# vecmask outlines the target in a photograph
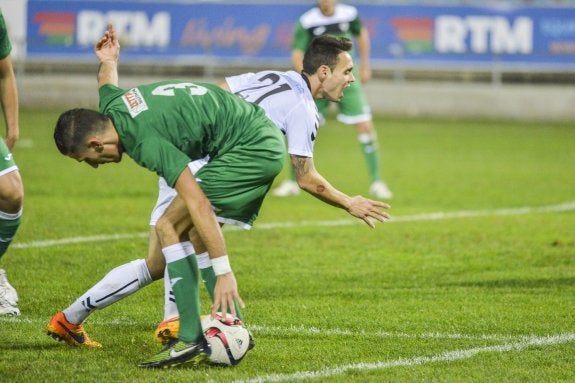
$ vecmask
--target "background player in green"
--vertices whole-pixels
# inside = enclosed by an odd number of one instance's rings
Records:
[[[338,3],[334,0],[318,0],[316,6],[302,15],[298,20],[295,26],[292,44],[292,62],[296,72],[301,72],[303,68],[303,56],[312,39],[317,36],[327,34],[351,39],[355,38],[359,60],[353,60],[360,65],[354,68],[354,78],[362,80],[353,82],[350,87],[345,89],[343,98],[337,105],[339,112],[337,116],[338,120],[346,124],[355,125],[362,150],[367,164],[368,172],[371,182],[369,189],[369,193],[378,199],[391,199],[393,194],[381,177],[379,163],[379,150],[376,132],[373,126],[371,112],[361,85],[369,80],[371,76],[370,61],[370,41],[367,29],[363,27],[360,17],[356,8],[352,6]],[[299,189],[293,173],[290,167],[290,179],[284,181],[272,193],[279,197],[299,194]],[[318,100],[315,104],[325,118],[330,102],[326,100]]]
[[[178,196],[174,201],[183,202],[203,244],[207,247],[217,279],[214,294],[212,313],[229,311],[235,316],[235,301],[243,305],[228,258],[225,242],[214,212],[220,217],[250,224],[255,220],[261,204],[275,177],[281,170],[285,156],[285,146],[281,133],[260,108],[244,101],[215,85],[175,81],[167,81],[140,86],[126,91],[118,88],[117,64],[120,46],[112,25],[96,46],[96,54],[100,62],[98,81],[100,96],[100,112],[83,109],[74,109],[61,114],[53,134],[56,144],[61,153],[96,168],[101,164],[119,162],[125,152],[139,164],[163,177],[170,186],[176,189]],[[158,233],[180,315],[180,331],[178,340],[150,359],[139,365],[145,368],[164,368],[182,364],[193,365],[206,361],[210,351],[201,329],[198,284],[198,269],[195,254],[182,244],[177,230],[165,224]],[[209,162],[194,176],[188,166],[192,161],[209,156]],[[65,318],[51,320],[54,325],[66,325]]]
[[[0,10],[0,102],[2,106],[6,131],[6,136],[4,140],[0,140],[0,260],[7,250],[21,222],[24,190],[20,173],[11,153],[19,136],[19,114],[17,85],[10,54],[12,49],[3,15]],[[7,279],[5,270],[0,269],[0,315],[19,315],[20,311],[17,306],[18,300],[17,292]]]

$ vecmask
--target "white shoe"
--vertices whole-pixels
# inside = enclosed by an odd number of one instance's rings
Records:
[[[15,289],[8,281],[5,270],[0,269],[0,296],[3,296],[8,303],[13,306],[17,306],[18,301],[18,297],[17,292]]]
[[[20,310],[15,306],[11,305],[3,295],[2,296],[3,292],[0,292],[0,316],[2,315],[6,315],[15,316],[20,315]]]
[[[0,296],[0,316],[4,315],[9,316],[16,316],[20,315],[20,310],[15,306],[10,305],[4,298]]]
[[[297,183],[297,182],[290,180],[284,180],[279,186],[272,191],[272,195],[279,197],[283,197],[292,196],[298,195],[300,193],[300,189]]]
[[[371,184],[371,185],[369,189],[369,193],[376,198],[385,200],[393,198],[393,194],[388,187],[385,182],[381,181],[376,181]]]

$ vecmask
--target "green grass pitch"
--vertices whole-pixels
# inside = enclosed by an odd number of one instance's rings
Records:
[[[51,137],[58,112],[25,110],[21,114],[21,140],[14,153],[25,182],[25,208],[22,226],[2,263],[20,296],[21,317],[0,317],[0,381],[13,382],[268,382],[312,381],[317,382],[487,382],[575,382],[575,129],[573,123],[376,119],[385,178],[395,195],[392,204],[393,221],[370,228],[341,210],[330,207],[305,194],[285,199],[268,196],[253,231],[225,230],[225,235],[241,294],[247,305],[244,313],[258,346],[237,367],[160,371],[139,370],[135,365],[162,348],[153,341],[153,330],[162,317],[163,287],[159,281],[121,302],[93,314],[84,325],[92,338],[103,343],[103,350],[74,349],[45,335],[46,322],[117,265],[146,256],[149,213],[156,199],[156,176],[125,158],[122,163],[94,169],[59,155]],[[316,146],[315,166],[334,185],[351,195],[367,193],[368,178],[353,128],[331,121],[321,129]],[[209,311],[206,295],[202,295],[203,312]]]

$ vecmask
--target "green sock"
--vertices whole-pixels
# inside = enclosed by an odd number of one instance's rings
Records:
[[[367,133],[363,133],[358,135],[358,139],[367,164],[368,172],[371,182],[380,180],[379,157],[379,150],[378,143],[376,138]]]
[[[178,338],[186,342],[195,342],[203,336],[200,317],[200,304],[198,284],[198,280],[199,274],[195,255],[187,256],[180,243],[162,249],[167,263],[168,273],[180,317],[180,326]]]
[[[206,265],[211,264],[208,253],[203,253],[199,255],[198,254],[197,258],[201,273],[202,278],[205,286],[210,296],[212,303],[214,298],[214,292],[217,279],[212,267]],[[242,316],[238,302],[235,299],[234,302],[236,313],[238,318],[243,321]]]
[[[14,237],[21,222],[21,211],[15,214],[5,213],[0,211],[0,258],[6,252],[13,238]]]

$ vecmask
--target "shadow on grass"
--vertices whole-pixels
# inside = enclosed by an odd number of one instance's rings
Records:
[[[34,351],[32,350],[41,351],[52,351],[56,349],[62,350],[64,346],[61,344],[56,343],[54,344],[46,344],[24,343],[17,343],[11,342],[13,343],[7,342],[9,343],[0,343],[0,350],[13,351]],[[69,346],[64,347],[72,350],[78,348],[73,348]]]

